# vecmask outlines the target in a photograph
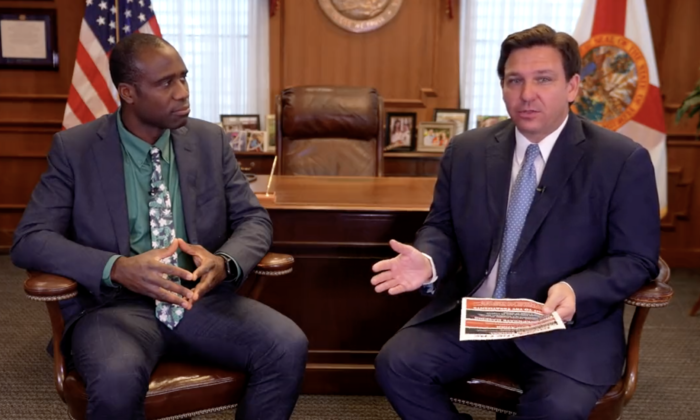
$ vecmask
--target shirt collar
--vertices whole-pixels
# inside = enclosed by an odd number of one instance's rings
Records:
[[[563,130],[568,120],[568,114],[567,116],[561,125],[554,131],[548,135],[541,141],[538,143],[531,143],[516,127],[515,132],[516,143],[515,156],[516,161],[519,165],[523,161],[527,147],[532,144],[538,144],[544,163],[546,164],[549,156],[559,136]]]
[[[123,123],[121,116],[121,107],[117,112],[117,122],[118,130],[121,142],[127,154],[135,163],[139,164],[151,162],[149,154],[152,147],[150,144],[136,136],[127,130]],[[161,157],[165,162],[170,163],[171,159],[170,134],[170,130],[166,129],[156,142],[154,146],[161,150]]]

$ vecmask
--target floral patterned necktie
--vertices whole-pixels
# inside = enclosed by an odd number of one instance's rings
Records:
[[[152,249],[166,248],[175,240],[176,235],[173,217],[171,197],[163,181],[161,161],[161,152],[156,146],[150,149],[150,155],[153,165],[153,171],[151,175],[151,188],[149,204],[149,214],[151,233],[151,241]],[[184,309],[180,306],[156,300],[156,317],[168,327],[173,330],[184,316]],[[174,254],[160,261],[166,264],[177,265],[178,255],[176,251]],[[166,278],[179,284],[181,283],[179,277],[163,274]]]

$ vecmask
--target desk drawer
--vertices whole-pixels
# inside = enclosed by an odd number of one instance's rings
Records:
[[[241,167],[241,171],[256,174],[263,174],[267,175],[271,173],[272,165],[274,160],[274,156],[237,156],[237,159]]]

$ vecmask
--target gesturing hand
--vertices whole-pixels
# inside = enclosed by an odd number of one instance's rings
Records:
[[[201,278],[199,284],[192,290],[193,294],[193,303],[201,297],[207,293],[220,283],[226,278],[226,272],[223,258],[219,256],[212,254],[200,245],[193,245],[189,244],[182,239],[178,239],[180,249],[184,252],[192,256],[197,268],[192,275],[194,280]]]
[[[380,293],[386,291],[391,295],[412,291],[417,289],[432,277],[432,268],[428,259],[419,251],[415,248],[409,245],[403,244],[394,240],[390,240],[390,247],[400,255],[390,259],[381,261],[375,264],[371,269],[378,274],[372,277],[371,283],[375,288],[375,292]]]
[[[543,309],[544,314],[550,314],[555,311],[557,312],[561,319],[565,322],[571,321],[576,311],[576,299],[575,294],[571,286],[565,283],[562,282],[552,285],[548,291],[548,296]]]
[[[178,248],[178,241],[174,240],[168,248],[156,249],[131,257],[121,257],[116,260],[111,270],[111,279],[132,291],[161,301],[176,304],[186,309],[191,309],[192,305],[188,300],[192,298],[193,294],[190,290],[164,277],[164,275],[178,276],[183,280],[194,280],[193,274],[179,267],[161,262],[161,260],[174,254]]]

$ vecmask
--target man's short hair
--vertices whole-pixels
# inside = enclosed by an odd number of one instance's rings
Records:
[[[120,83],[135,83],[139,75],[139,70],[136,64],[137,59],[140,52],[147,49],[162,48],[166,46],[171,46],[168,42],[154,35],[150,34],[135,33],[124,38],[114,47],[111,53],[109,61],[109,68],[111,77],[115,87],[118,87]]]
[[[571,79],[574,75],[580,73],[581,65],[581,60],[578,43],[571,35],[563,32],[557,32],[547,25],[541,24],[536,26],[510,35],[503,41],[497,68],[499,79],[503,81],[505,74],[505,64],[510,55],[514,50],[539,46],[549,46],[558,50],[562,56],[562,60],[567,81]]]

